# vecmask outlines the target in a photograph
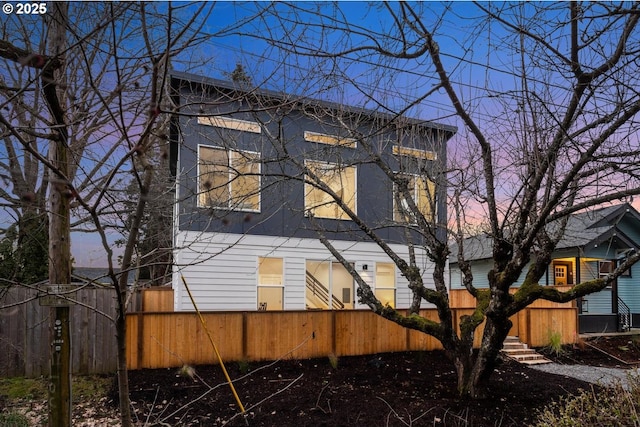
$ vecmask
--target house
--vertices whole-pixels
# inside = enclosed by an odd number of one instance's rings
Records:
[[[570,217],[563,237],[557,246],[546,274],[541,280],[541,284],[548,286],[572,286],[609,273],[631,253],[637,251],[640,246],[640,214],[630,205],[625,203],[574,214]],[[634,326],[640,326],[640,264],[636,263],[610,286],[598,292],[586,296],[575,302],[578,308],[580,333],[624,330]],[[478,235],[465,240],[464,254],[471,263],[475,287],[488,287],[487,274],[492,266],[491,254],[492,246],[492,239],[485,235]],[[455,260],[450,265],[450,289],[462,289],[461,272]]]
[[[407,282],[387,255],[348,216],[328,193],[333,192],[397,252],[408,258],[404,223],[411,222],[403,212],[404,201],[375,160],[380,158],[396,172],[407,177],[409,189],[421,211],[436,221],[446,219],[445,188],[437,173],[446,160],[445,142],[455,134],[455,127],[377,113],[368,110],[262,90],[247,89],[243,85],[176,72],[172,77],[173,100],[180,113],[173,118],[171,126],[171,162],[176,184],[176,205],[174,217],[174,307],[176,311],[194,309],[183,282],[183,277],[201,310],[264,310],[349,309],[366,308],[358,303],[354,281],[347,270],[320,241],[317,229],[341,252],[372,288],[383,303],[398,307],[409,306],[411,298]],[[417,248],[416,257],[425,274],[426,283],[431,283],[430,264],[424,252]],[[410,233],[418,243],[421,236]],[[311,174],[318,178],[314,185]]]

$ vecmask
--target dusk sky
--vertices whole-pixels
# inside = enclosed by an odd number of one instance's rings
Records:
[[[339,8],[333,11],[334,3],[315,3],[272,4],[268,12],[252,19],[258,9],[268,3],[219,2],[212,5],[212,10],[201,32],[210,36],[204,43],[181,54],[172,64],[175,69],[209,77],[225,79],[239,63],[243,66],[256,86],[314,98],[321,98],[356,106],[372,107],[379,103],[392,110],[406,109],[406,114],[413,117],[458,126],[459,133],[450,143],[449,156],[455,159],[465,147],[467,133],[444,92],[440,90],[415,102],[437,82],[437,76],[425,56],[416,59],[381,62],[375,55],[354,53],[336,61],[286,53],[267,41],[271,38],[292,49],[314,48],[326,52],[369,43],[366,37],[379,34],[380,41],[393,30],[393,21],[382,3],[356,2],[338,2]],[[480,7],[470,2],[427,2],[414,4],[429,29],[433,31],[445,65],[461,98],[476,121],[502,139],[514,125],[511,115],[496,111],[517,111],[517,98],[507,95],[521,83],[517,71],[520,58],[517,49],[513,48],[514,39],[508,39],[504,27],[494,20],[480,19],[484,14]],[[73,257],[77,266],[102,266],[106,264],[104,252],[96,235],[74,233],[72,241]],[[550,91],[560,107],[564,97],[562,79],[541,77],[533,83],[540,85],[539,92]],[[535,3],[504,3],[504,15],[515,21],[515,14],[521,13],[530,18],[535,15]],[[532,31],[545,31],[543,17],[554,23],[555,16],[548,15],[524,20],[522,24]],[[355,35],[347,36],[339,30],[327,31],[327,24],[337,22],[349,26]],[[558,49],[563,49],[563,30],[553,29],[560,32],[552,39]],[[551,13],[566,14],[568,9],[561,4]],[[0,221],[6,225],[11,220],[5,215]],[[482,212],[478,211],[475,220],[482,221]],[[195,9],[182,10],[185,17]],[[336,70],[343,75],[333,75],[331,70]],[[317,12],[327,15],[322,20]]]
[[[312,66],[305,57],[285,56],[255,35],[264,35],[266,22],[250,18],[256,14],[256,5],[252,3],[222,2],[216,4],[203,30],[214,35],[209,41],[182,55],[184,62],[174,61],[174,68],[204,76],[228,80],[228,75],[238,64],[242,64],[257,84],[268,89],[291,92],[307,96],[327,98],[352,105],[359,105],[362,101],[356,90],[330,92],[319,86],[304,90],[305,81],[300,82],[299,75],[306,75]],[[347,21],[360,28],[384,32],[391,22],[387,12],[381,6],[370,8],[369,2],[339,2],[340,9]],[[458,17],[458,23],[444,22],[443,36],[439,38],[442,48],[453,55],[452,64],[459,55],[463,55],[456,40],[468,37],[470,19],[479,14],[471,3],[461,2],[450,5]],[[104,251],[96,234],[74,233],[72,239],[72,249],[75,265],[99,267],[106,265]],[[453,110],[444,96],[436,94],[410,113],[416,117],[456,125],[458,120],[453,116]],[[394,85],[396,89],[401,87],[412,96],[411,91],[432,84],[433,74],[426,80],[421,74],[421,66],[399,70],[398,84]],[[369,85],[374,85],[370,77],[377,65],[369,63],[350,65],[349,73]],[[446,9],[444,3],[432,2],[427,7],[435,17]],[[486,56],[486,47],[478,45],[471,56]],[[299,11],[303,19],[314,20],[314,14]],[[298,5],[312,11],[314,6],[309,3]],[[116,256],[121,254],[121,248],[113,247]],[[243,22],[242,28],[234,28],[238,22]],[[323,10],[332,5],[322,5]]]

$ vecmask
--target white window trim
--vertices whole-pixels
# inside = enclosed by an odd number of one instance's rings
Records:
[[[354,202],[353,211],[357,216],[358,200],[358,190],[357,192],[358,184],[357,180],[358,178],[357,168],[354,164],[354,166],[345,166],[345,168],[354,168],[354,194],[353,198]],[[309,163],[321,164],[325,165],[334,166],[338,168],[340,164],[329,162],[306,159],[305,162],[305,167],[308,167]],[[316,216],[316,218],[325,219],[339,220],[344,221],[351,221],[351,219],[348,215],[344,218],[338,218],[331,216]],[[304,214],[306,217],[310,216],[310,210],[312,209],[307,209],[307,198],[306,189],[303,193],[304,198],[303,202],[304,204]],[[307,184],[305,181],[305,185],[311,185],[315,189],[322,192],[319,188],[312,184]],[[342,209],[342,208],[338,206],[338,209]]]
[[[262,134],[262,128],[260,124],[261,123],[221,116],[198,116],[198,124],[203,125],[210,126],[238,131],[250,132],[251,133]]]
[[[210,209],[231,211],[238,212],[252,212],[257,213],[261,212],[262,197],[262,188],[261,171],[262,167],[261,158],[261,154],[262,153],[248,150],[234,150],[219,146],[215,146],[203,144],[198,144],[197,161],[197,207]],[[226,152],[229,163],[231,163],[231,159],[229,157],[231,152],[235,152],[251,154],[255,154],[261,160],[258,163],[258,205],[257,209],[242,208],[242,207],[231,205],[231,199],[227,200],[227,206],[225,207],[211,206],[203,205],[200,200],[201,188],[200,181],[202,175],[200,169],[200,148],[205,148],[217,150],[222,150]],[[229,187],[229,194],[232,194],[232,182],[230,178],[227,183]],[[228,168],[231,169],[232,166]]]

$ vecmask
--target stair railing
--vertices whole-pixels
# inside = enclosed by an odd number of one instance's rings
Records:
[[[329,306],[330,297],[329,296],[329,290],[314,276],[308,271],[306,271],[306,287],[312,292],[314,296],[318,297],[322,302]],[[331,299],[331,307],[335,309],[343,309],[345,304],[341,301],[334,295]]]
[[[630,308],[628,306],[619,296],[618,299],[618,314],[617,312],[618,320],[618,331],[629,331],[632,326],[632,321]]]

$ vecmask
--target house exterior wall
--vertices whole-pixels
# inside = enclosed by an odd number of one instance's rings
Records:
[[[356,180],[357,214],[368,224],[375,226],[379,235],[386,241],[392,243],[404,243],[404,231],[393,223],[393,187],[380,168],[368,160],[371,154],[357,148],[339,147],[306,141],[304,135],[307,131],[331,134],[340,133],[340,128],[331,117],[324,119],[304,113],[301,107],[276,118],[275,107],[266,111],[246,112],[247,106],[240,101],[226,102],[223,94],[213,93],[205,95],[200,92],[193,94],[193,86],[181,87],[179,101],[184,107],[174,126],[180,129],[173,132],[177,140],[178,188],[179,193],[178,229],[185,230],[307,238],[318,238],[309,217],[305,214],[304,185],[300,180],[283,179],[274,175],[300,175],[288,162],[267,161],[262,164],[264,176],[261,183],[261,207],[259,212],[235,211],[224,212],[198,206],[198,188],[197,151],[199,146],[231,146],[237,149],[260,153],[263,159],[276,159],[279,153],[272,140],[274,134],[287,141],[287,155],[300,161],[313,160],[340,163],[356,163]],[[437,161],[427,162],[427,167],[435,169],[446,163],[446,141],[453,131],[424,125],[412,129],[410,145],[436,153]],[[215,104],[215,107],[207,107],[206,114],[219,114],[257,124],[263,129],[259,134],[240,130],[224,129],[200,123],[197,118],[203,116],[202,104]],[[339,240],[367,240],[352,221],[316,218],[317,225],[324,229],[328,238]],[[392,154],[394,144],[406,138],[394,131],[371,135],[372,143],[378,147],[381,157],[395,170],[401,169],[398,158]],[[446,190],[444,182],[436,182],[437,216],[446,219]],[[362,115],[356,121],[357,131],[365,135],[380,125],[380,120]],[[419,234],[413,234],[419,245]]]
[[[231,88],[206,79],[201,84],[176,77],[174,81],[174,101],[181,106],[181,114],[175,117],[171,125],[171,166],[176,179],[176,206],[174,214],[174,306],[176,310],[192,310],[193,306],[183,284],[183,276],[201,310],[249,310],[264,309],[258,300],[259,266],[262,258],[277,258],[283,260],[282,310],[303,310],[309,303],[305,283],[309,261],[335,261],[320,241],[316,229],[322,229],[324,234],[356,267],[361,276],[376,289],[375,270],[377,263],[391,263],[390,259],[351,220],[310,217],[306,209],[304,175],[295,163],[302,164],[306,161],[325,162],[355,167],[355,210],[361,220],[376,230],[377,235],[405,259],[409,258],[404,229],[394,222],[394,186],[383,171],[371,161],[372,153],[354,144],[335,145],[322,143],[322,134],[346,137],[334,117],[339,116],[353,124],[352,132],[370,136],[367,140],[383,160],[395,171],[406,173],[431,173],[435,176],[436,218],[446,219],[446,188],[437,171],[446,161],[446,141],[456,130],[445,126],[410,123],[404,127],[388,126],[389,132],[374,131],[387,119],[360,110],[356,113],[336,105],[313,109],[314,104],[299,103],[289,99],[263,98],[257,109],[249,105],[255,98],[244,99]],[[260,154],[261,177],[258,209],[224,209],[202,206],[199,197],[199,151],[204,147],[217,147]],[[404,145],[429,153],[419,167],[409,166],[394,151],[394,146]],[[395,268],[395,307],[409,307],[411,298],[407,282]],[[411,233],[427,286],[433,286],[432,266],[421,251],[421,235]],[[282,141],[286,143],[286,157],[282,152]],[[357,303],[345,308],[364,308]],[[444,239],[444,228],[439,231]],[[357,299],[352,291],[351,300]]]
[[[331,253],[316,239],[308,239],[186,231],[180,231],[177,235],[176,244],[182,249],[176,252],[173,281],[174,295],[174,307],[176,311],[193,311],[194,307],[182,281],[183,276],[200,310],[256,310],[258,306],[257,294],[258,284],[258,261],[260,257],[282,258],[284,262],[284,275],[283,279],[284,299],[284,310],[302,310],[306,309],[305,292],[306,261],[332,260]],[[365,280],[375,291],[376,285],[373,273],[376,263],[390,263],[389,259],[376,244],[369,242],[352,242],[344,241],[334,241],[337,249],[344,253],[348,261],[352,262]],[[396,298],[396,308],[408,308],[411,302],[411,294],[406,280],[395,268]],[[426,286],[434,288],[432,276],[433,268],[423,252],[418,251],[417,255]],[[393,249],[403,256],[408,257],[407,247],[403,245],[392,245]],[[367,308],[356,301],[356,308]],[[367,265],[367,270],[363,272],[363,265]],[[422,308],[431,308],[427,303]]]
[[[629,307],[632,313],[640,313],[640,266],[637,264],[631,267],[631,277],[620,277],[618,280],[618,295],[623,302]]]
[[[478,261],[472,261],[471,266],[473,277],[473,285],[477,288],[481,289],[485,288],[489,288],[488,274],[493,266],[493,260],[480,260]],[[462,280],[462,274],[457,264],[450,265],[450,289],[463,289]],[[522,283],[526,274],[526,269],[521,274],[516,282],[516,284]]]
[[[492,267],[492,262],[484,259],[483,261],[471,262],[471,266],[473,275],[473,285],[477,288],[489,288],[488,274]],[[457,265],[450,265],[450,289],[463,289],[462,280],[462,275],[461,271]]]
[[[621,276],[618,280],[618,295],[623,302],[629,307],[632,313],[640,313],[640,263],[636,263],[631,267],[629,276]],[[618,226],[625,234],[635,242],[640,242],[640,229],[635,223],[631,222],[629,218],[625,216]],[[635,322],[633,326],[637,326]]]

